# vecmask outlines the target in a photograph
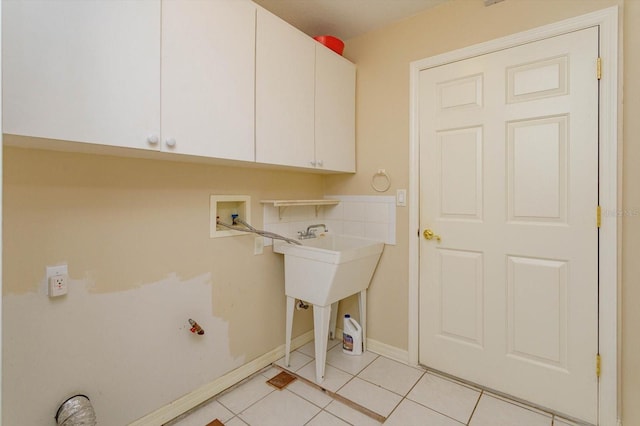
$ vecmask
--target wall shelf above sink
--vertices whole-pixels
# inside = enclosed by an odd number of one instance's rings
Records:
[[[316,218],[318,215],[318,209],[322,206],[332,205],[336,205],[340,203],[340,200],[324,199],[318,199],[314,200],[261,200],[260,202],[263,204],[270,204],[274,206],[274,207],[278,207],[279,219],[282,219],[282,210],[288,207],[299,206],[315,206]]]

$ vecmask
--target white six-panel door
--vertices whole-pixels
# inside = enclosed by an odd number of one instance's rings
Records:
[[[429,69],[420,72],[420,232],[430,229],[436,236],[429,240],[422,238],[420,248],[419,363],[591,423],[597,423],[597,380],[595,368],[598,345],[598,233],[595,220],[598,201],[598,86],[595,63],[598,56],[598,29],[591,28]]]

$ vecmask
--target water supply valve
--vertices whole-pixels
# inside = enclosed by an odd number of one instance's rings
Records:
[[[204,331],[197,322],[190,318],[188,321],[191,326],[190,331],[195,334],[202,335],[206,334],[205,333]]]

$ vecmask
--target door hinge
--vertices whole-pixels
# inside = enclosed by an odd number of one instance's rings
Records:
[[[600,228],[601,226],[601,208],[598,204],[597,209],[596,216],[597,228]]]
[[[599,81],[602,77],[602,58],[598,57],[596,61],[596,72],[597,78]]]
[[[596,376],[599,378],[601,374],[601,357],[599,353],[597,354],[596,355]]]

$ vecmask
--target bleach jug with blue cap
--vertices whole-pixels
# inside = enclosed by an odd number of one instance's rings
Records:
[[[344,315],[343,332],[343,352],[350,355],[362,355],[362,327],[348,314]]]

